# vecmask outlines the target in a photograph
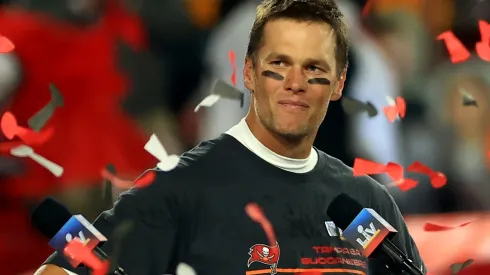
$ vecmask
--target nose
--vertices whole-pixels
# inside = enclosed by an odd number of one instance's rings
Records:
[[[307,78],[304,74],[301,68],[293,67],[288,73],[286,77],[285,84],[285,89],[294,93],[305,92],[307,83]]]

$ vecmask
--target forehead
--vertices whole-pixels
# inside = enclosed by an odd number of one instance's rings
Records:
[[[289,19],[278,19],[267,22],[264,29],[263,43],[260,51],[265,53],[270,52],[279,52],[290,56],[294,58],[301,58],[299,57],[309,58],[314,57],[319,58],[323,58],[330,61],[335,61],[335,55],[336,37],[335,32],[329,24],[321,22],[300,22]]]

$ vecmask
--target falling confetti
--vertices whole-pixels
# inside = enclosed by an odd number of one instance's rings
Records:
[[[402,178],[387,185],[389,186],[393,186],[398,187],[401,191],[405,192],[410,190],[414,188],[418,185],[418,181],[408,178]]]
[[[202,107],[210,107],[214,105],[221,97],[220,96],[215,94],[211,94],[205,98],[195,107],[194,112],[196,112]]]
[[[63,173],[63,167],[53,162],[34,152],[34,150],[30,147],[26,145],[22,145],[13,149],[9,152],[14,156],[19,157],[28,157],[35,161],[42,166],[48,170],[57,177],[60,177]]]
[[[109,265],[108,261],[103,261],[97,257],[89,247],[85,245],[80,239],[76,237],[65,246],[63,253],[66,257],[76,260],[82,263],[93,271],[92,274],[95,275],[106,275],[108,271]]]
[[[469,259],[464,262],[465,263],[455,263],[450,266],[451,272],[452,270],[452,275],[457,275],[460,271],[468,266],[474,262],[475,261],[471,259]]]
[[[440,225],[432,223],[425,223],[423,229],[428,232],[437,232],[450,230],[458,228],[463,227],[471,223],[472,222],[466,222],[456,226],[448,226]]]
[[[153,133],[148,142],[145,144],[144,149],[160,161],[157,166],[160,170],[168,172],[174,169],[178,165],[180,161],[180,157],[176,155],[168,155],[165,149],[158,139],[158,137]]]
[[[473,106],[478,107],[477,101],[474,99],[472,95],[467,92],[463,87],[462,89],[461,87],[460,92],[462,96],[462,102],[463,106]]]
[[[113,185],[116,186],[116,187],[124,190],[129,189],[133,186],[133,181],[129,180],[124,180],[116,176],[115,172],[111,172],[107,167],[104,169],[103,169],[101,174],[102,178],[103,178],[108,181]]]
[[[233,70],[232,73],[231,77],[231,81],[234,87],[236,87],[236,79],[237,71],[236,60],[234,51],[229,50],[229,59]]]
[[[244,93],[235,88],[227,83],[221,80],[217,80],[214,86],[211,94],[205,98],[195,107],[194,112],[196,112],[202,107],[209,107],[213,106],[216,102],[222,98],[225,98],[235,100],[240,100],[240,106],[243,107],[244,101]]]
[[[0,36],[0,53],[7,53],[12,52],[15,48],[14,44],[7,38],[4,36]]]
[[[146,187],[154,182],[154,181],[156,177],[156,172],[153,170],[152,170],[145,172],[145,173],[135,180],[134,185],[135,187],[142,188]]]
[[[403,178],[403,167],[396,163],[390,162],[386,165],[381,164],[360,158],[356,158],[354,161],[353,170],[353,176],[372,175],[386,173],[392,180],[397,181]]]
[[[176,275],[197,275],[196,271],[190,266],[188,264],[184,263],[179,263],[177,266],[176,271]]]
[[[28,120],[28,124],[30,128],[38,132],[38,131],[44,127],[44,126],[54,113],[56,108],[64,106],[64,101],[62,96],[60,92],[54,85],[55,84],[50,84],[49,87],[51,95],[51,99],[45,107],[44,107]]]
[[[418,181],[408,178],[404,178],[404,171],[403,167],[399,164],[392,162],[390,162],[385,165],[359,158],[356,158],[354,162],[353,169],[353,175],[355,176],[370,175],[381,174],[385,173],[394,181],[387,185],[391,187],[394,186],[398,187],[402,191],[407,191],[417,186]]]
[[[477,43],[476,44],[475,48],[478,55],[481,59],[485,61],[490,62],[490,24],[486,22],[483,20],[479,20],[479,26],[481,37],[481,41]]]
[[[378,113],[377,109],[376,109],[372,103],[368,101],[365,103],[355,99],[344,96],[343,96],[341,100],[341,104],[343,109],[345,113],[349,115],[353,115],[364,112],[368,112],[367,113],[369,117],[373,117],[377,115]]]
[[[434,188],[440,188],[444,186],[447,182],[447,177],[443,173],[434,171],[430,168],[422,163],[418,161],[414,161],[407,169],[407,171],[423,174],[429,176],[431,184]]]
[[[38,133],[30,129],[18,126],[17,121],[14,115],[9,112],[5,112],[2,117],[0,124],[1,129],[4,134],[8,139],[12,139],[16,136],[23,140],[26,144],[31,145],[38,145],[43,144],[52,137],[55,129],[51,127],[45,130]]]
[[[464,62],[470,58],[470,53],[457,37],[456,37],[452,31],[445,31],[437,37],[437,40],[444,40],[445,43],[449,54],[450,55],[450,59],[453,64]]]
[[[273,228],[272,224],[270,222],[264,214],[261,208],[255,203],[250,203],[246,205],[245,210],[250,219],[260,224],[267,236],[270,245],[272,246],[276,245],[277,241]]]
[[[401,97],[397,97],[394,101],[391,97],[387,97],[388,103],[389,101],[389,106],[384,107],[383,110],[385,114],[385,115],[390,122],[394,122],[397,118],[402,118],[405,116],[406,112],[406,104],[405,100]]]

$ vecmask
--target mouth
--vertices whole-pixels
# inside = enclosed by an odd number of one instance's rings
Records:
[[[296,109],[308,109],[310,106],[307,104],[303,102],[295,100],[282,100],[278,101],[279,104],[285,107]]]

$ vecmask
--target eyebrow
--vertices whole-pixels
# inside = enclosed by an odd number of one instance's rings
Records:
[[[322,67],[327,72],[331,72],[332,70],[331,66],[328,63],[328,62],[323,59],[311,58],[307,58],[305,62],[303,63],[310,65],[317,65]],[[268,60],[273,59],[277,59],[289,61],[293,61],[291,57],[285,54],[278,53],[272,52],[265,58]]]

